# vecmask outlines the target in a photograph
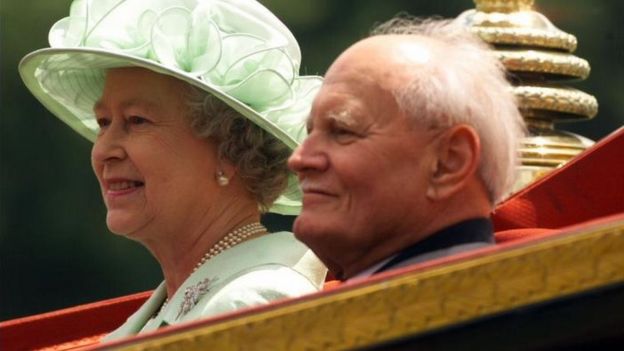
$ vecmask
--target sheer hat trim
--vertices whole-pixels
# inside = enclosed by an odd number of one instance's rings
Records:
[[[299,76],[301,56],[299,47],[292,33],[270,11],[254,0],[75,0],[70,6],[70,15],[55,23],[49,33],[50,47],[32,52],[23,58],[19,66],[20,75],[28,88],[50,111],[77,132],[91,141],[95,140],[98,128],[92,108],[102,93],[106,70],[118,67],[141,67],[177,78],[212,94],[291,148],[295,148],[306,136],[305,122],[313,99],[323,80],[318,76]],[[287,190],[275,203],[270,212],[295,215],[300,209],[300,195],[295,178],[291,176]]]

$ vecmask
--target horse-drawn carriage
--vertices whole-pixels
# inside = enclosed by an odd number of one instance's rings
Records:
[[[572,36],[547,28],[539,17],[523,22],[516,12],[529,12],[532,1],[476,1],[478,9],[461,15],[481,36],[496,47],[502,61],[514,75],[515,88],[532,134],[525,142],[522,153],[521,179],[532,181],[496,208],[492,216],[495,226],[497,244],[483,249],[434,260],[349,283],[327,281],[323,290],[311,295],[229,313],[186,324],[163,328],[155,332],[108,344],[98,344],[100,337],[116,328],[150,295],[146,292],[0,323],[0,336],[3,350],[35,349],[68,350],[81,348],[133,350],[182,350],[229,349],[244,350],[403,349],[543,349],[600,346],[624,341],[624,159],[624,127],[589,148],[585,138],[555,131],[552,126],[554,120],[594,117],[597,106],[594,98],[587,94],[558,85],[562,78],[585,78],[590,71],[586,61],[572,56],[576,43]]]

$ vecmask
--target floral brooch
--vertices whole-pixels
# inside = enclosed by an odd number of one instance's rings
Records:
[[[184,298],[179,311],[176,317],[177,320],[186,314],[194,307],[195,307],[202,297],[210,291],[213,285],[218,279],[218,277],[212,278],[214,279],[206,278],[195,285],[187,287],[184,292]]]

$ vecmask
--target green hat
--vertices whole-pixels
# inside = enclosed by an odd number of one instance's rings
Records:
[[[98,126],[92,109],[96,101],[101,97],[107,69],[118,67],[141,67],[182,80],[215,96],[293,149],[306,137],[305,123],[313,99],[323,80],[316,76],[299,76],[301,57],[299,46],[291,32],[267,9],[255,0],[75,0],[71,5],[69,17],[63,18],[52,26],[49,35],[50,48],[34,51],[23,58],[19,66],[20,74],[25,84],[35,97],[55,115],[84,137],[93,141],[97,134]],[[269,211],[284,214],[298,214],[301,196],[295,177],[291,174],[287,188]]]

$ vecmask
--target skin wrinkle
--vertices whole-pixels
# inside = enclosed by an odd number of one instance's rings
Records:
[[[472,200],[465,196],[454,193],[440,198],[436,177],[443,171],[440,164],[446,145],[443,131],[432,129],[408,117],[397,105],[396,93],[408,84],[417,70],[428,71],[421,64],[436,60],[439,46],[421,37],[385,36],[369,38],[357,43],[340,56],[327,72],[325,82],[314,102],[310,118],[311,131],[307,139],[295,151],[289,161],[289,167],[298,173],[304,192],[304,209],[295,222],[294,230],[297,237],[311,248],[338,278],[347,278],[402,249],[420,240],[458,218],[486,216],[491,208],[488,201]],[[336,114],[342,111],[350,111],[349,125],[343,123],[344,127],[356,129],[354,135],[343,137],[336,134]],[[478,180],[474,181],[476,165],[471,165],[470,181],[458,180],[470,188],[483,189]],[[450,206],[456,202],[465,204],[467,200],[475,206]],[[464,193],[478,197],[483,193],[471,190]],[[316,188],[331,195],[307,190]],[[447,214],[451,207],[455,212]]]
[[[96,112],[103,126],[92,150],[93,168],[100,183],[107,208],[107,224],[111,231],[142,243],[159,261],[166,282],[168,295],[172,295],[192,271],[201,258],[223,235],[242,225],[260,220],[258,206],[238,177],[233,177],[227,187],[218,186],[214,176],[220,167],[229,175],[235,174],[235,166],[217,157],[217,145],[213,140],[197,137],[186,116],[188,109],[181,93],[184,82],[140,68],[121,68],[108,70],[104,92]],[[109,176],[141,181],[145,184],[127,195],[109,197],[105,181]],[[144,107],[154,101],[163,102],[152,109]],[[132,116],[145,118],[145,122],[136,124]]]

